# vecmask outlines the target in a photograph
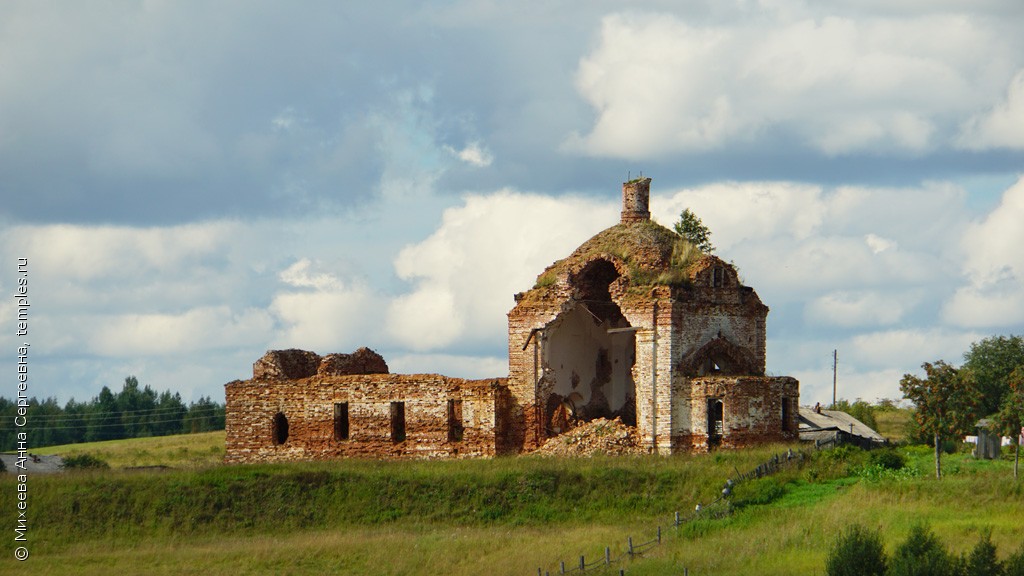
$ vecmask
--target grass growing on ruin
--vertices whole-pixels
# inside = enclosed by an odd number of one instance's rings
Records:
[[[858,474],[868,457],[856,449],[824,453],[805,466],[738,486],[733,516],[671,528],[672,513],[716,497],[724,478],[749,469],[783,448],[777,447],[692,456],[582,459],[506,458],[487,460],[416,462],[353,461],[222,467],[188,470],[87,472],[31,479],[32,559],[22,565],[4,558],[3,573],[92,574],[118,573],[231,575],[240,574],[535,574],[538,566],[557,574],[560,559],[572,567],[581,554],[595,560],[608,545],[620,556],[630,535],[638,542],[653,538],[657,525],[663,526],[663,545],[621,565],[630,574],[682,573],[684,566],[693,574],[823,574],[825,555],[837,533],[853,521],[880,530],[890,552],[916,521],[926,521],[954,552],[972,547],[981,531],[989,527],[1003,557],[1024,541],[1024,482],[1013,482],[1010,461],[977,461],[963,453],[945,457],[943,481],[932,478],[929,448],[901,448],[909,465],[923,472],[878,479]],[[10,476],[0,479],[0,493],[13,494]]]
[[[225,447],[225,431],[210,432],[146,438],[139,438],[65,445],[34,449],[33,452],[41,455],[56,455],[66,456],[89,454],[106,462],[113,468],[119,468],[153,466],[164,466],[176,468],[191,468],[218,465],[223,461]]]

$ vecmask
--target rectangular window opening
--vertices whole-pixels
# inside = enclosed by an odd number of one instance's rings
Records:
[[[349,440],[349,406],[347,402],[334,404],[334,440]]]
[[[391,402],[390,406],[391,426],[391,440],[394,442],[401,442],[406,440],[405,402]]]
[[[463,420],[463,400],[448,399],[447,404],[448,436],[448,442],[459,442],[463,440],[464,427]]]
[[[781,429],[787,432],[792,431],[791,420],[791,402],[790,398],[782,397],[782,403],[781,416],[782,424]]]

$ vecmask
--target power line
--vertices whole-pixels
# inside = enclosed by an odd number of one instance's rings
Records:
[[[154,424],[164,424],[172,422],[179,422],[184,423],[184,418],[174,418],[167,420],[151,420],[140,422],[135,424],[120,422],[98,423],[87,422],[75,425],[49,426],[33,426],[29,424],[14,427],[0,426],[0,433],[16,429],[29,431],[34,430],[73,430],[85,428],[110,428],[117,426],[137,427],[139,428]]]
[[[12,422],[0,425],[0,433],[18,430],[71,430],[120,426],[140,428],[157,424],[177,422],[183,423],[190,418],[199,417],[215,417],[222,408],[218,407],[211,407],[210,409],[204,408],[197,413],[187,411],[180,416],[167,419],[155,420],[121,421],[106,423],[102,421],[117,417],[118,413],[113,412],[86,414],[81,419],[73,418],[62,420],[62,422],[75,422],[71,424],[64,424],[56,425],[51,422],[40,425],[30,416],[26,416],[26,426],[17,426]],[[84,420],[79,425],[76,420]]]
[[[195,410],[223,409],[224,405],[215,403],[210,405],[199,405],[193,404],[194,408],[182,405],[179,407],[161,407],[150,409],[127,411],[111,411],[97,412],[86,409],[85,411],[81,412],[70,413],[64,410],[60,413],[54,414],[39,414],[33,415],[29,412],[28,416],[33,420],[49,420],[54,421],[69,420],[73,420],[79,417],[87,418],[96,415],[102,416],[111,415],[120,415],[133,417],[137,415],[182,409],[188,412]],[[39,409],[41,405],[29,406],[30,411],[34,408]]]

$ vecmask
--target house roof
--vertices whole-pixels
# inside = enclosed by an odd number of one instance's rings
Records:
[[[800,406],[800,432],[802,436],[807,433],[830,430],[838,430],[869,439],[874,442],[884,442],[887,440],[877,432],[852,416],[845,412],[833,410],[822,410],[818,413],[812,407]]]

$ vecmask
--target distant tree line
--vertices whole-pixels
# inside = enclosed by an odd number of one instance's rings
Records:
[[[205,396],[185,405],[179,393],[168,391],[158,393],[148,386],[140,387],[136,376],[127,376],[120,392],[116,393],[104,386],[98,395],[87,402],[79,402],[72,398],[62,408],[53,396],[40,401],[34,397],[29,400],[25,427],[18,427],[14,424],[18,408],[16,402],[0,397],[0,450],[10,450],[15,446],[17,432],[27,432],[31,448],[65,444],[223,430],[225,426],[225,406]]]

